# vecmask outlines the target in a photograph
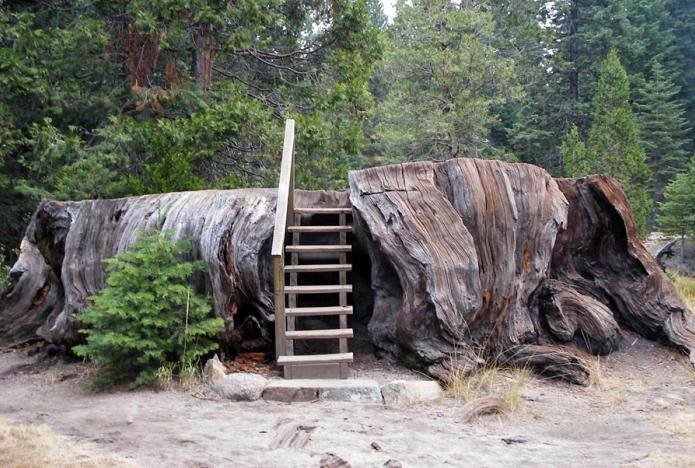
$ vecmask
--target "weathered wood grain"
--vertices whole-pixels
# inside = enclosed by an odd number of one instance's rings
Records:
[[[609,307],[620,325],[651,339],[659,340],[677,346],[691,355],[692,360],[695,356],[695,318],[678,294],[673,284],[639,240],[627,199],[619,184],[612,178],[605,176],[591,176],[580,179],[558,179],[559,186],[570,204],[567,227],[558,237],[552,256],[551,277],[565,283],[580,293],[593,298]]]
[[[157,227],[172,232],[174,239],[189,238],[192,242],[192,258],[204,261],[208,275],[197,277],[197,287],[213,296],[215,313],[225,319],[225,330],[219,337],[228,346],[244,351],[269,348],[272,343],[273,304],[271,246],[276,199],[276,189],[242,189],[222,191],[215,190],[161,194],[110,200],[92,200],[80,202],[63,202],[47,201],[40,204],[30,222],[18,261],[12,270],[13,284],[0,300],[0,346],[7,346],[22,341],[40,338],[69,346],[80,340],[75,314],[87,306],[89,297],[99,292],[105,283],[104,260],[126,250],[144,229]],[[349,206],[348,193],[296,191],[297,206]]]
[[[536,292],[539,308],[542,313],[543,324],[555,340],[564,343],[574,342],[592,354],[605,355],[618,348],[621,337],[620,327],[614,317],[613,313],[607,306],[590,296],[582,294],[566,283],[556,280],[546,279]]]
[[[442,163],[424,162],[374,168],[350,173],[351,198],[361,241],[370,253],[375,304],[369,328],[371,339],[383,353],[402,360],[440,378],[447,378],[450,357],[475,361],[479,354],[493,355],[509,347],[536,341],[535,325],[529,316],[528,304],[532,294],[546,274],[556,233],[565,223],[567,203],[550,175],[535,166],[460,158]]]
[[[441,162],[420,162],[354,171],[349,176],[350,192],[296,192],[296,207],[353,207],[354,231],[352,282],[355,286],[353,320],[367,320],[370,339],[380,354],[446,381],[454,364],[473,368],[485,361],[530,366],[540,373],[586,385],[591,377],[586,353],[605,354],[618,348],[624,328],[677,347],[695,357],[695,320],[674,287],[638,239],[624,193],[613,179],[600,176],[557,180],[535,166],[470,159]],[[104,285],[103,260],[127,249],[142,229],[158,226],[193,241],[192,257],[205,261],[208,275],[198,277],[198,287],[213,294],[216,314],[225,318],[226,328],[219,338],[227,347],[244,351],[273,349],[274,313],[271,248],[277,190],[249,189],[241,190],[188,192],[80,202],[43,202],[34,214],[12,274],[12,285],[0,299],[0,347],[40,338],[67,346],[79,340],[75,316]],[[300,216],[327,216],[304,212]]]
[[[622,327],[691,351],[695,348],[694,321],[673,286],[638,240],[626,198],[616,181],[607,177],[595,176],[573,180],[556,180],[536,166],[470,159],[441,162],[422,162],[373,168],[349,174],[358,243],[369,252],[374,305],[369,328],[370,338],[381,354],[446,380],[452,364],[471,367],[482,358],[506,364],[528,365],[540,373],[584,384],[588,383],[590,370],[583,353],[606,354],[619,347]]]

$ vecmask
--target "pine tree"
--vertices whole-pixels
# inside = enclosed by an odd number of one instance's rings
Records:
[[[687,164],[687,154],[684,148],[687,142],[687,136],[688,130],[682,103],[676,98],[680,90],[670,81],[663,66],[657,62],[653,65],[651,78],[642,92],[640,101],[637,105],[641,126],[640,133],[642,138],[648,161],[653,173],[653,195],[655,208],[663,199],[663,192],[665,185]]]
[[[566,136],[561,146],[561,151],[563,166],[563,175],[566,177],[581,177],[589,174],[596,169],[596,162],[589,159],[589,155],[586,147],[581,137],[578,127],[574,124],[570,131]]]
[[[679,98],[685,103],[686,115],[690,126],[688,151],[695,151],[695,3],[691,0],[670,0],[667,5],[670,13],[669,24],[673,30],[675,38],[674,42],[675,50],[672,56],[674,61],[677,65],[677,75],[674,80],[680,91]]]
[[[660,214],[658,218],[659,227],[667,234],[681,235],[680,261],[684,262],[684,253],[685,237],[695,238],[695,156],[693,156],[686,170],[678,174],[666,187],[664,193],[664,202],[660,204]]]
[[[644,235],[646,231],[646,222],[652,205],[648,191],[651,183],[651,174],[640,139],[637,122],[632,112],[630,101],[630,87],[627,72],[621,64],[616,51],[612,50],[602,65],[595,95],[593,99],[592,125],[589,133],[588,146],[588,159],[596,162],[596,171],[614,177],[621,183],[629,201],[639,232]]]
[[[545,42],[537,41],[547,55],[530,67],[535,79],[527,89],[526,98],[519,103],[511,117],[508,145],[521,160],[541,165],[554,173],[561,173],[560,142],[570,132],[572,124],[587,130],[591,124],[592,98],[596,93],[597,79],[601,62],[611,49],[617,50],[628,73],[633,89],[647,76],[652,63],[658,59],[670,74],[684,62],[673,54],[676,45],[671,18],[666,6],[676,1],[693,6],[690,0],[556,0],[541,7],[536,16],[536,24],[542,24],[553,36]],[[507,5],[508,9],[524,10],[530,2],[494,0],[489,3]],[[525,36],[507,31],[502,34],[516,43]],[[523,63],[529,60],[526,56],[521,59]]]
[[[384,12],[382,0],[364,0],[371,19],[372,23],[377,30],[383,30],[386,26],[388,22],[388,18]]]
[[[208,298],[197,293],[192,289],[191,278],[194,272],[204,269],[203,263],[182,261],[181,256],[190,251],[190,243],[183,241],[172,243],[168,234],[157,231],[145,231],[131,249],[106,261],[109,272],[106,287],[93,299],[93,305],[78,315],[78,319],[90,327],[80,331],[87,337],[87,343],[73,348],[74,353],[95,363],[101,372],[94,382],[98,386],[130,380],[132,388],[154,382],[158,368],[167,364],[178,364],[184,367],[189,366],[218,345],[211,339],[222,327],[224,320],[210,317],[212,307]]]
[[[376,132],[385,161],[390,162],[427,158],[440,159],[459,157],[483,157],[495,152],[489,137],[490,127],[496,120],[491,111],[492,106],[506,102],[507,96],[515,92],[512,60],[500,56],[494,45],[494,25],[491,14],[478,7],[464,2],[458,5],[448,0],[415,0],[408,3],[400,0],[397,5],[397,15],[392,26],[388,28],[388,37],[383,60],[380,65],[381,78],[387,85],[386,96],[378,111],[380,119]]]

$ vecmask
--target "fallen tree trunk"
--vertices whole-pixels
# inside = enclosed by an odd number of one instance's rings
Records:
[[[225,329],[219,338],[226,346],[243,351],[271,348],[274,313],[270,251],[275,205],[275,189],[242,189],[242,190],[183,192],[108,200],[93,200],[81,202],[43,202],[36,211],[28,228],[19,259],[12,271],[12,285],[0,301],[0,346],[11,346],[23,341],[41,338],[54,343],[72,346],[81,339],[75,314],[87,307],[89,297],[98,293],[105,284],[104,260],[128,249],[142,229],[155,228],[170,231],[174,239],[191,238],[193,247],[192,258],[206,263],[207,276],[197,278],[197,289],[213,294],[215,314],[225,319]],[[297,191],[298,204],[347,204],[347,193]]]
[[[570,204],[566,229],[559,234],[553,253],[550,276],[581,294],[592,298],[606,305],[614,314],[619,323],[645,337],[677,346],[693,356],[695,348],[695,318],[678,294],[676,288],[639,240],[628,202],[620,186],[614,179],[604,176],[592,176],[580,179],[558,179],[559,186]]]
[[[623,326],[647,337],[657,338],[690,352],[695,348],[693,316],[680,299],[673,286],[639,242],[624,193],[613,179],[599,176],[554,181],[546,172],[534,166],[468,159],[440,162],[422,162],[369,169],[350,173],[351,198],[358,228],[358,240],[370,254],[375,308],[369,326],[370,338],[381,354],[446,380],[453,365],[474,368],[481,358],[506,364],[527,365],[540,373],[584,384],[589,382],[590,368],[583,355],[608,353],[618,347]]]
[[[367,321],[370,340],[381,355],[447,381],[452,367],[474,368],[485,361],[533,367],[537,372],[583,384],[590,382],[589,354],[607,354],[618,347],[624,327],[691,352],[695,347],[694,319],[665,275],[638,241],[625,196],[616,182],[606,177],[555,180],[546,172],[535,166],[469,159],[440,162],[421,162],[368,169],[350,173],[350,192],[297,192],[298,206],[353,206],[356,260],[365,259],[366,268],[353,269],[355,318]],[[220,342],[236,351],[272,350],[274,311],[269,249],[275,205],[275,189],[247,189],[243,190],[188,192],[80,202],[43,202],[29,225],[17,264],[12,269],[12,286],[0,299],[0,347],[40,338],[69,346],[80,340],[75,316],[105,284],[103,260],[127,249],[142,229],[156,226],[193,240],[193,257],[205,261],[208,275],[198,278],[197,287],[213,294],[216,314],[226,320]]]

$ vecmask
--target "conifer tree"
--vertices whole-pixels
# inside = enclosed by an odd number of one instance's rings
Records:
[[[563,174],[567,177],[579,177],[591,173],[596,166],[595,162],[589,160],[589,155],[586,147],[581,137],[578,127],[574,124],[570,131],[566,136],[561,146],[561,152],[563,164]]]
[[[190,251],[190,243],[183,241],[172,243],[167,232],[145,231],[131,249],[106,261],[109,272],[105,287],[100,294],[92,298],[93,305],[78,315],[78,319],[90,327],[80,331],[87,337],[87,343],[73,348],[74,353],[93,362],[100,371],[94,382],[97,386],[127,381],[134,387],[150,384],[155,380],[157,371],[162,365],[173,364],[189,366],[218,345],[211,338],[223,327],[223,319],[210,317],[212,308],[209,299],[195,292],[191,283],[192,274],[204,268],[201,262],[185,262],[180,257]]]
[[[490,125],[496,121],[490,110],[493,106],[505,102],[507,95],[515,93],[513,61],[500,55],[494,45],[494,25],[491,14],[478,6],[464,2],[458,5],[448,0],[415,0],[407,3],[401,0],[397,4],[397,16],[389,30],[384,56],[378,71],[387,87],[385,99],[379,109],[380,120],[375,137],[379,140],[384,160],[391,162],[426,158],[443,159],[458,157],[482,157],[490,155],[494,149],[489,137]]]
[[[685,102],[686,115],[690,126],[689,136],[688,151],[695,151],[695,3],[691,0],[669,0],[668,5],[670,26],[673,30],[675,51],[672,55],[674,61],[677,65],[677,76],[673,79],[680,89],[679,98]]]
[[[641,94],[640,101],[637,105],[641,126],[640,133],[647,158],[653,174],[653,195],[656,207],[658,203],[663,201],[663,192],[665,185],[687,164],[687,154],[685,148],[688,130],[683,105],[677,98],[680,91],[670,80],[664,67],[658,62],[653,65],[650,79]]]
[[[630,203],[634,218],[639,230],[643,236],[646,232],[646,223],[652,205],[648,191],[651,183],[651,174],[640,139],[638,124],[632,112],[630,101],[630,88],[627,72],[621,64],[616,51],[612,50],[602,65],[596,91],[593,100],[592,125],[589,133],[588,146],[588,159],[596,166],[590,168],[592,172],[597,172],[609,175],[615,178],[621,183]]]
[[[684,254],[685,236],[695,239],[695,156],[693,156],[686,170],[680,173],[666,186],[664,194],[665,201],[660,204],[661,212],[658,218],[659,227],[667,234],[673,234],[681,236],[680,262],[684,262]]]

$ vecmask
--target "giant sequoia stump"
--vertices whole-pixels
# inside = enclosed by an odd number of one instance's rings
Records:
[[[347,206],[349,197],[353,205],[356,255],[368,256],[371,271],[355,269],[353,283],[369,286],[372,294],[355,294],[354,303],[368,322],[369,338],[379,354],[446,380],[453,365],[476,366],[484,360],[529,365],[542,373],[586,384],[590,373],[582,355],[611,353],[620,344],[621,330],[628,329],[691,353],[695,347],[695,321],[666,276],[639,242],[624,193],[613,179],[599,176],[554,180],[547,172],[535,166],[469,159],[440,162],[420,162],[355,171],[349,175],[350,192],[297,192],[299,206]],[[43,202],[34,214],[21,247],[21,255],[12,270],[12,285],[0,299],[0,347],[37,339],[70,346],[80,340],[75,316],[105,284],[103,260],[128,248],[142,229],[157,226],[193,240],[193,257],[204,260],[208,275],[197,279],[197,287],[213,294],[216,314],[226,319],[220,342],[234,350],[272,350],[274,312],[269,249],[275,205],[275,189],[240,190],[188,192],[80,202]]]

